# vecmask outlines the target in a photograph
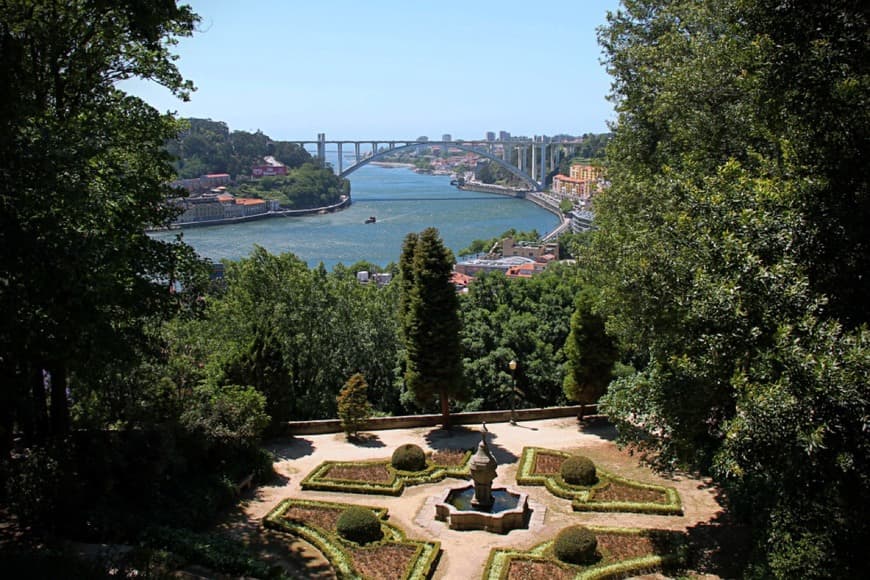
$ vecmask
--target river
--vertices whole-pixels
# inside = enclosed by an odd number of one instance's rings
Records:
[[[330,214],[288,218],[275,218],[238,224],[183,229],[183,239],[201,255],[216,260],[234,260],[248,256],[256,244],[273,253],[291,252],[313,267],[322,262],[330,269],[339,263],[349,265],[365,259],[381,266],[398,261],[403,240],[409,232],[418,232],[430,226],[437,227],[446,245],[456,253],[476,239],[492,238],[511,228],[523,231],[535,229],[542,235],[556,227],[560,221],[555,215],[528,201],[494,194],[460,191],[449,184],[450,177],[417,174],[407,168],[391,168],[368,165],[350,175],[353,203],[349,208]],[[160,232],[152,235],[166,240],[178,232]],[[369,216],[377,216],[376,224],[363,223]]]

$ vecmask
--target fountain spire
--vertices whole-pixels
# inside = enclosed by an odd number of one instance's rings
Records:
[[[488,430],[484,421],[481,436],[481,441],[478,446],[477,452],[473,455],[470,461],[470,472],[474,486],[474,498],[471,503],[473,507],[477,508],[486,509],[492,506],[493,502],[492,492],[492,483],[496,476],[496,469],[497,463],[494,457],[489,450],[486,440],[486,436]]]

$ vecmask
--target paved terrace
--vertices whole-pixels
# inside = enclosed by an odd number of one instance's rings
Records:
[[[615,431],[609,424],[600,420],[580,425],[574,417],[523,422],[513,426],[508,423],[488,424],[490,448],[499,463],[498,476],[494,484],[518,488],[515,481],[517,466],[523,447],[532,446],[554,449],[580,451],[612,472],[641,481],[676,487],[682,498],[684,516],[573,512],[569,500],[552,497],[543,486],[523,486],[521,490],[529,492],[530,506],[536,509],[528,530],[514,530],[504,536],[481,531],[453,531],[445,523],[434,520],[433,497],[446,487],[459,481],[448,478],[440,483],[408,487],[400,497],[300,490],[300,481],[324,460],[360,460],[389,458],[395,448],[403,443],[415,443],[426,449],[475,447],[480,440],[479,427],[456,427],[451,432],[434,427],[386,430],[367,433],[363,442],[354,444],[347,441],[343,433],[299,436],[272,442],[268,447],[275,455],[275,469],[281,480],[252,491],[228,526],[256,542],[261,520],[279,501],[287,497],[295,497],[388,507],[390,521],[402,527],[410,538],[440,541],[443,551],[434,579],[479,578],[492,547],[528,548],[554,536],[561,528],[574,524],[690,530],[695,541],[709,539],[721,529],[716,521],[722,510],[717,500],[717,491],[707,482],[684,475],[662,477],[639,465],[638,458],[618,449],[613,442]],[[317,551],[303,541],[287,541],[285,536],[269,532],[267,542],[272,553],[290,552],[287,561],[301,575],[311,578],[335,578],[332,570]]]

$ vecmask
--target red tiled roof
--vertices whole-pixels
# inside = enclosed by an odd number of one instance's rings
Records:
[[[528,263],[517,266],[512,266],[508,269],[506,273],[506,277],[516,277],[531,278],[535,270],[534,264]]]
[[[576,183],[580,184],[589,182],[590,181],[595,181],[591,179],[583,179],[573,178],[559,174],[554,177],[554,180],[557,180],[572,183]]]
[[[451,283],[455,285],[460,285],[467,286],[473,279],[472,277],[462,273],[458,272],[453,272],[451,276]]]

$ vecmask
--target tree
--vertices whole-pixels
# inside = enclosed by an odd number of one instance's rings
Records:
[[[175,212],[165,204],[173,171],[162,145],[179,130],[174,120],[118,88],[118,81],[134,77],[154,80],[184,99],[193,85],[181,78],[169,51],[177,37],[190,35],[198,19],[187,6],[178,7],[173,0],[104,2],[95,0],[5,1],[0,8],[0,66],[4,80],[0,92],[0,173],[5,186],[0,209],[0,307],[4,313],[0,329],[0,366],[4,409],[18,408],[18,420],[30,441],[50,433],[61,436],[69,431],[68,390],[108,361],[131,360],[144,339],[145,322],[166,318],[181,305],[185,292],[171,293],[179,281],[192,288],[186,277],[196,259],[189,246],[155,241],[145,234],[146,227],[167,224]],[[13,415],[3,414],[3,432],[10,433]],[[47,402],[44,384],[51,385]]]
[[[227,265],[225,277],[227,290],[208,299],[205,326],[210,341],[205,368],[208,382],[216,385],[241,384],[253,386],[267,398],[267,411],[276,427],[288,420],[323,419],[336,416],[336,396],[348,376],[358,371],[368,378],[369,390],[380,411],[394,413],[403,411],[393,381],[399,343],[397,316],[398,289],[391,284],[381,289],[377,284],[361,284],[343,268],[337,268],[335,273],[328,273],[322,265],[312,269],[292,254],[273,255],[256,247],[250,257]]]
[[[477,171],[477,179],[481,182],[485,184],[490,184],[495,183],[496,179],[493,169],[493,165],[491,162],[487,162],[480,165]]]
[[[565,401],[562,386],[564,375],[564,345],[568,336],[575,295],[579,287],[576,268],[553,264],[544,272],[530,279],[508,279],[501,273],[490,273],[478,277],[461,298],[462,336],[465,376],[469,392],[465,410],[505,409],[510,404],[512,379],[516,379],[518,403],[538,407],[562,405]],[[514,378],[508,370],[508,362],[513,359],[519,362]]]
[[[230,131],[226,123],[209,119],[188,118],[183,120],[184,129],[166,143],[167,151],[175,158],[174,165],[181,178],[195,178],[207,173],[229,173],[233,176],[250,175],[253,165],[262,165],[264,156],[271,155],[284,164],[291,170],[313,161],[311,156],[300,144],[272,140],[269,136],[261,132]]]
[[[585,289],[577,295],[576,309],[571,318],[571,329],[565,346],[566,356],[566,371],[563,386],[566,397],[581,404],[580,417],[583,417],[583,405],[596,403],[605,392],[612,378],[613,367],[618,358],[618,351],[612,339],[606,334],[604,320],[593,312],[594,299],[589,290]]]
[[[428,228],[419,234],[409,234],[406,238],[401,257],[401,322],[406,353],[405,385],[419,403],[435,396],[439,398],[444,428],[449,427],[450,397],[460,397],[464,395],[460,338],[459,302],[451,278],[454,259],[451,251],[443,245],[436,228]]]
[[[237,385],[228,385],[221,387],[215,387],[211,385],[202,385],[197,388],[191,404],[181,418],[190,430],[201,433],[207,440],[225,441],[241,446],[249,446],[257,444],[270,419],[265,410],[266,398],[252,387],[244,387]]]
[[[748,0],[713,2],[626,0],[599,35],[611,74],[618,121],[608,153],[610,188],[596,200],[596,230],[587,258],[603,291],[600,304],[609,328],[634,355],[640,372],[615,381],[603,402],[623,441],[645,448],[661,463],[707,471],[727,490],[732,511],[752,524],[757,546],[749,574],[770,577],[866,577],[867,559],[855,558],[869,538],[868,505],[863,491],[870,483],[870,448],[862,435],[870,408],[867,395],[870,258],[866,221],[870,216],[866,139],[870,123],[866,105],[870,96],[866,9],[853,2],[783,2]]]
[[[347,382],[337,397],[338,414],[342,427],[348,438],[356,437],[360,429],[371,415],[372,409],[367,397],[368,386],[362,374],[356,372]]]

